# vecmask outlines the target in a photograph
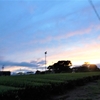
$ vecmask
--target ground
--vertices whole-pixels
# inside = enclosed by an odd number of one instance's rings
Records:
[[[94,81],[85,85],[86,86],[81,86],[69,91],[62,95],[57,96],[53,96],[52,99],[53,100],[100,100],[100,80],[96,81]]]

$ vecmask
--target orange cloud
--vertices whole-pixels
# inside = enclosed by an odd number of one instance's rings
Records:
[[[91,30],[91,28],[87,28],[87,29],[80,30],[73,32],[68,33],[60,36],[56,38],[59,39],[67,38],[77,35],[89,34],[89,33]]]

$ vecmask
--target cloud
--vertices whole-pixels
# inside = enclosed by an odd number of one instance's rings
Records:
[[[17,72],[22,71],[22,72],[25,71],[35,71],[36,68],[32,67],[28,67],[16,66],[8,66],[3,69],[5,71]]]
[[[100,36],[98,36],[97,40],[100,40]]]
[[[35,64],[39,66],[46,64],[45,63],[45,61],[43,60],[38,59],[40,60],[36,61],[32,61],[29,63]]]
[[[22,71],[26,72],[29,71],[34,71],[34,73],[37,69],[42,70],[44,67],[44,63],[45,61],[44,60],[40,60],[36,61],[35,60],[30,62],[18,62],[4,61],[0,60],[0,64],[1,70],[9,71],[13,72]],[[2,69],[2,66],[4,66],[4,69]]]
[[[58,40],[61,39],[67,38],[66,39],[74,36],[77,35],[89,34],[91,30],[91,27],[88,27],[90,28],[79,30],[78,31],[76,30],[77,31],[67,33],[63,35],[57,37]]]
[[[43,60],[38,62],[36,63],[40,65],[46,64],[45,63],[45,61]]]
[[[27,44],[32,44],[32,45],[37,43],[44,44],[48,42],[54,41],[58,41],[63,39],[67,39],[75,36],[87,34],[91,34],[92,30],[95,31],[96,31],[100,30],[100,26],[98,25],[91,25],[87,28],[84,28],[82,29],[69,32],[63,32],[63,30],[61,30],[58,32],[60,33],[55,36],[53,36],[49,35],[44,37],[45,38],[37,39],[33,41],[28,42]],[[37,31],[37,34],[41,34],[43,33],[38,33]]]
[[[0,56],[0,60],[3,60],[4,58],[4,56]]]
[[[44,61],[43,60],[38,62],[37,61],[25,62],[17,62],[5,61],[0,61],[0,65],[3,66],[3,65],[6,66],[14,66],[27,67],[41,67],[39,66],[44,64]]]
[[[28,71],[36,72],[38,70],[42,71],[46,69],[43,67],[35,67],[37,68],[31,67],[26,67],[14,66],[9,66],[5,68],[2,70],[7,71],[11,71],[11,73],[24,72],[30,72]]]

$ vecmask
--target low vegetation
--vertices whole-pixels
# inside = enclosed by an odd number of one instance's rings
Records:
[[[100,100],[100,80],[96,80],[80,87],[76,87],[76,88],[70,91],[64,93],[64,94],[53,96],[52,97],[50,100]]]
[[[40,98],[44,98],[44,99],[48,97],[50,97],[50,95],[59,94],[65,91],[66,90],[68,90],[74,88],[74,87],[83,85],[94,80],[100,79],[100,72],[86,72],[82,73],[82,72],[80,73],[67,73],[51,74],[35,75],[30,75],[14,76],[1,76],[0,79],[0,98],[3,100],[7,100],[9,98],[11,100],[30,100],[28,99],[33,100],[35,97],[35,100],[40,100]]]

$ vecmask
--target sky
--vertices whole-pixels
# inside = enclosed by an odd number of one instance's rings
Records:
[[[99,19],[89,1],[90,0],[0,0],[0,70],[11,71],[11,72],[20,71],[35,71],[39,69],[44,70],[45,64],[45,52],[47,52],[46,57],[46,66],[52,65],[53,64],[60,60],[69,60],[72,62],[73,66],[75,65],[84,64],[84,62],[89,62],[91,63],[100,65],[100,19]],[[100,16],[100,0],[92,0],[92,2],[99,16]]]

